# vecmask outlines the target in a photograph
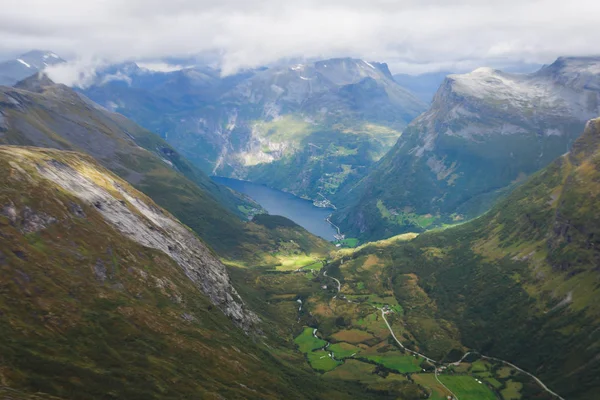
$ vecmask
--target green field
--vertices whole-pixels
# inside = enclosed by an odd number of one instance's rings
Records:
[[[349,359],[332,371],[325,374],[324,377],[352,381],[357,381],[362,383],[375,390],[386,391],[399,382],[407,382],[408,380],[405,376],[394,373],[389,373],[384,377],[374,372],[376,367],[372,364],[366,363],[351,359]],[[436,399],[431,398],[437,400],[447,400],[444,398]]]
[[[359,240],[360,239],[354,238],[344,238],[346,239],[336,241],[333,243],[338,244],[339,244],[343,247],[354,248],[358,246]]]
[[[347,380],[354,380],[364,382],[372,382],[377,379],[377,375],[372,372],[376,369],[375,365],[362,362],[352,359],[345,361],[341,366],[337,368],[332,372],[325,374],[325,377]]]
[[[458,376],[440,375],[439,378],[441,382],[445,385],[461,400],[496,400],[496,396],[492,392],[485,384],[477,382],[474,377],[466,376]]]
[[[331,345],[328,349],[333,352],[336,359],[342,359],[347,358],[360,351],[360,348],[351,344],[342,342]]]
[[[496,379],[492,377],[482,379],[492,385],[495,389],[498,389],[502,387],[502,383]]]
[[[429,214],[421,215],[413,213],[397,212],[398,211],[391,212],[393,211],[388,210],[381,200],[378,200],[376,205],[381,217],[387,220],[400,225],[410,225],[417,226],[423,228],[427,228],[431,226],[438,221],[439,217]]]
[[[372,355],[364,357],[368,360],[373,361],[386,367],[403,373],[417,372],[421,371],[420,365],[423,360],[419,358],[413,356],[405,355]]]
[[[326,341],[321,339],[313,337],[313,332],[314,328],[305,327],[302,333],[295,338],[294,341],[298,346],[301,352],[306,353],[310,352],[316,349],[322,348],[326,345]]]
[[[312,368],[319,371],[329,371],[334,369],[342,363],[342,362],[334,360],[331,358],[328,352],[320,350],[307,353],[308,360]]]
[[[415,374],[411,375],[414,382],[426,388],[430,391],[430,395],[429,400],[447,400],[447,397],[449,394],[445,388],[437,381],[433,373],[424,373],[420,374]]]
[[[374,322],[377,321],[378,314],[375,312],[365,316],[364,318],[361,318],[356,321],[355,324],[356,325],[360,327],[365,327]]]
[[[514,370],[509,367],[505,366],[504,366],[497,371],[497,376],[502,379],[503,378],[507,378],[512,374],[510,373],[514,373]]]
[[[488,366],[486,362],[479,360],[472,363],[471,370],[472,373],[477,373],[484,372],[488,371]]]
[[[510,380],[510,381],[507,382],[507,386],[503,391],[502,389],[501,394],[504,400],[516,400],[521,399],[521,397],[520,392],[523,386],[522,383]]]
[[[278,256],[280,264],[275,268],[279,271],[293,271],[304,268],[309,269],[314,269],[318,270],[322,268],[323,265],[320,259],[307,255],[296,255],[292,256]]]
[[[362,330],[354,329],[348,329],[342,330],[337,332],[331,336],[335,341],[346,342],[350,343],[355,344],[366,342],[375,338],[371,333]]]

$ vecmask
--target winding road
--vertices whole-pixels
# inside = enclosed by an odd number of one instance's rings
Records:
[[[421,357],[425,359],[434,365],[435,371],[434,375],[439,384],[443,387],[452,395],[455,400],[459,400],[458,396],[455,395],[447,386],[442,383],[438,377],[438,369],[436,365],[438,362],[429,358],[422,354],[414,351],[407,348],[398,340],[393,331],[386,317],[385,318],[386,312],[383,308],[377,308],[379,309],[384,320],[392,336],[398,345],[407,352]]]
[[[446,366],[453,365],[457,366],[470,354],[477,354],[481,356],[481,358],[495,361],[503,363],[527,375],[533,379],[548,393],[554,396],[560,400],[565,400],[565,399],[547,387],[539,378],[532,374],[507,361],[493,357],[486,356],[477,352],[472,351],[466,352],[459,361],[451,363],[442,363],[434,360],[422,354],[407,348],[401,343],[395,335],[391,326],[385,316],[389,311],[385,311],[384,308],[377,308],[380,312],[393,338],[400,347],[409,353],[421,357],[430,362],[435,366],[437,365]],[[445,385],[438,379],[438,369],[436,366],[435,371],[435,376],[437,381],[441,385],[457,400],[459,400],[457,396]],[[333,277],[327,275],[327,271],[324,271],[324,276],[336,281],[338,286],[338,292],[333,298],[335,299],[341,290],[341,284],[339,280]]]
[[[334,227],[337,231],[338,232],[338,236],[341,236],[341,231],[339,227],[332,222],[331,223],[330,217],[331,219],[331,215],[329,215],[326,219],[326,221]]]
[[[532,374],[507,361],[496,358],[483,355],[481,355],[482,358],[496,361],[501,362],[529,376],[533,379],[545,390],[552,395],[556,397],[561,400],[565,400],[565,399],[550,389],[538,378]]]
[[[333,277],[327,275],[327,271],[324,271],[324,276],[334,280],[337,283],[337,287],[338,286],[336,295],[333,298],[335,299],[340,292],[341,290],[341,282],[337,279]]]

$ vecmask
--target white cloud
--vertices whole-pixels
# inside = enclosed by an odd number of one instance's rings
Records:
[[[53,81],[70,86],[85,87],[90,85],[96,80],[96,70],[106,65],[106,61],[102,61],[94,58],[80,58],[66,63],[58,64],[46,67],[44,71]]]
[[[349,56],[388,62],[396,72],[416,72],[503,64],[546,63],[561,55],[577,55],[600,54],[600,41],[596,41],[600,3],[596,0],[476,0],[372,0],[368,2],[356,0],[210,0],[18,0],[0,0],[0,55],[12,55],[34,48],[50,49],[65,57],[89,60],[154,60],[166,57],[184,57],[200,52],[219,51],[223,72],[229,73],[241,68],[266,64],[282,58]]]
[[[185,66],[179,65],[170,64],[162,62],[136,62],[139,67],[147,69],[151,71],[164,72],[169,72],[181,70],[186,68]]]

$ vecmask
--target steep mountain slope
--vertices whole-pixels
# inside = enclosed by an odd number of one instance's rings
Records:
[[[361,174],[390,148],[408,122],[425,109],[425,105],[394,81],[386,65],[353,59],[333,59],[313,63],[250,71],[224,78],[218,78],[218,72],[207,68],[193,68],[162,74],[128,66],[101,74],[96,84],[83,91],[90,98],[107,107],[123,113],[142,125],[158,132],[186,157],[209,173],[251,180],[311,198],[317,198],[319,193],[327,195],[335,192],[341,183]]]
[[[403,308],[404,326],[412,332],[419,347],[433,357],[447,357],[452,360],[461,355],[450,346],[439,347],[458,339],[469,348],[486,355],[507,360],[536,375],[553,390],[568,399],[587,399],[596,397],[600,386],[598,349],[600,339],[596,333],[600,327],[600,292],[597,284],[600,255],[598,207],[600,201],[600,119],[589,121],[584,133],[575,143],[570,153],[561,157],[533,176],[483,216],[457,227],[426,233],[407,243],[389,241],[366,246],[345,257],[344,269],[355,262],[359,271],[367,268],[365,262],[369,260],[371,273],[382,274],[381,282],[390,282],[396,298]],[[340,276],[344,285],[350,284],[349,277]],[[522,398],[539,398],[530,393]],[[374,258],[380,269],[373,270]]]
[[[53,52],[47,51],[34,50],[24,54],[13,60],[10,60],[0,63],[0,85],[4,85],[11,86],[20,81],[38,72],[44,70],[46,67],[66,62]]]
[[[2,93],[7,100],[3,102],[4,128],[7,143],[54,147],[69,146],[65,148],[82,150],[94,156],[113,169],[122,171],[127,180],[135,180],[141,178],[142,161],[133,161],[139,158],[147,158],[164,169],[170,167],[180,172],[214,197],[219,203],[239,214],[236,206],[248,204],[228,189],[216,184],[178,154],[172,147],[155,135],[118,114],[106,110],[62,85],[56,85],[45,75],[34,75],[16,84],[15,88],[3,88]],[[16,120],[11,124],[11,116]],[[127,165],[128,161],[135,166]]]
[[[37,146],[82,151],[92,155],[104,165],[131,183],[192,228],[195,232],[221,255],[230,259],[256,262],[273,259],[270,254],[279,250],[281,237],[275,232],[271,232],[262,225],[245,223],[242,219],[243,213],[238,209],[260,211],[258,205],[225,187],[214,183],[204,174],[191,165],[160,138],[136,125],[122,116],[101,109],[95,104],[64,86],[54,84],[44,76],[35,76],[21,82],[14,88],[0,88],[0,143]]]
[[[528,75],[508,74],[482,67],[469,74],[449,76],[441,86],[430,109],[414,121],[374,171],[357,185],[348,185],[339,193],[346,209],[335,217],[342,228],[366,238],[379,238],[410,230],[421,229],[474,216],[487,209],[490,203],[512,184],[543,167],[559,155],[565,153],[583,128],[585,121],[600,114],[600,58],[560,58],[553,64]]]
[[[225,267],[195,234],[147,197],[85,155],[78,153],[28,147],[0,146],[0,336],[0,395],[4,398],[24,398],[104,399],[108,397],[134,399],[180,399],[184,398],[229,399],[300,399],[309,398],[350,399],[354,393],[366,399],[375,397],[356,385],[321,381],[304,367],[304,360],[276,335],[272,326],[263,334],[260,320],[249,310],[232,285]],[[273,354],[285,355],[280,361]],[[252,336],[235,327],[232,321]]]

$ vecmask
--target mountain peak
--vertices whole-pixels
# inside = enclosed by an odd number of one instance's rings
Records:
[[[559,57],[551,64],[543,67],[538,71],[537,75],[561,74],[584,73],[600,73],[600,56],[588,57]]]
[[[373,66],[376,68],[384,74],[384,75],[390,79],[394,80],[393,76],[389,68],[387,63],[373,62],[372,62],[369,64]]]
[[[562,85],[572,86],[581,89],[600,90],[600,56],[592,56],[590,57],[559,57],[556,61],[549,65],[542,67],[534,76],[542,78],[549,78]]]
[[[358,82],[367,76],[378,80],[382,80],[388,79],[393,81],[393,78],[386,64],[382,63],[370,62],[361,59],[351,58],[331,58],[333,59],[321,60],[314,63],[314,69],[320,74],[336,85],[344,85]]]
[[[40,57],[44,59],[62,59],[57,54],[51,51],[47,50],[31,50],[21,55],[20,58],[29,57]]]
[[[66,62],[66,61],[53,52],[44,50],[33,50],[19,56],[14,59],[0,63],[0,85],[4,85],[11,86],[39,71],[41,71],[48,67]]]
[[[575,141],[569,154],[571,161],[577,164],[593,155],[593,154],[597,153],[600,146],[600,118],[596,118],[588,121],[585,127],[584,132],[580,138]]]
[[[39,93],[43,93],[47,89],[56,85],[44,72],[39,72],[35,74],[18,82],[14,86],[15,88],[32,92]]]
[[[489,67],[479,67],[472,71],[471,74],[486,75],[492,75],[498,73],[499,71],[493,68]]]
[[[17,60],[30,68],[34,69],[41,70],[49,66],[67,62],[55,53],[51,51],[43,50],[33,50],[28,52],[21,55]]]

